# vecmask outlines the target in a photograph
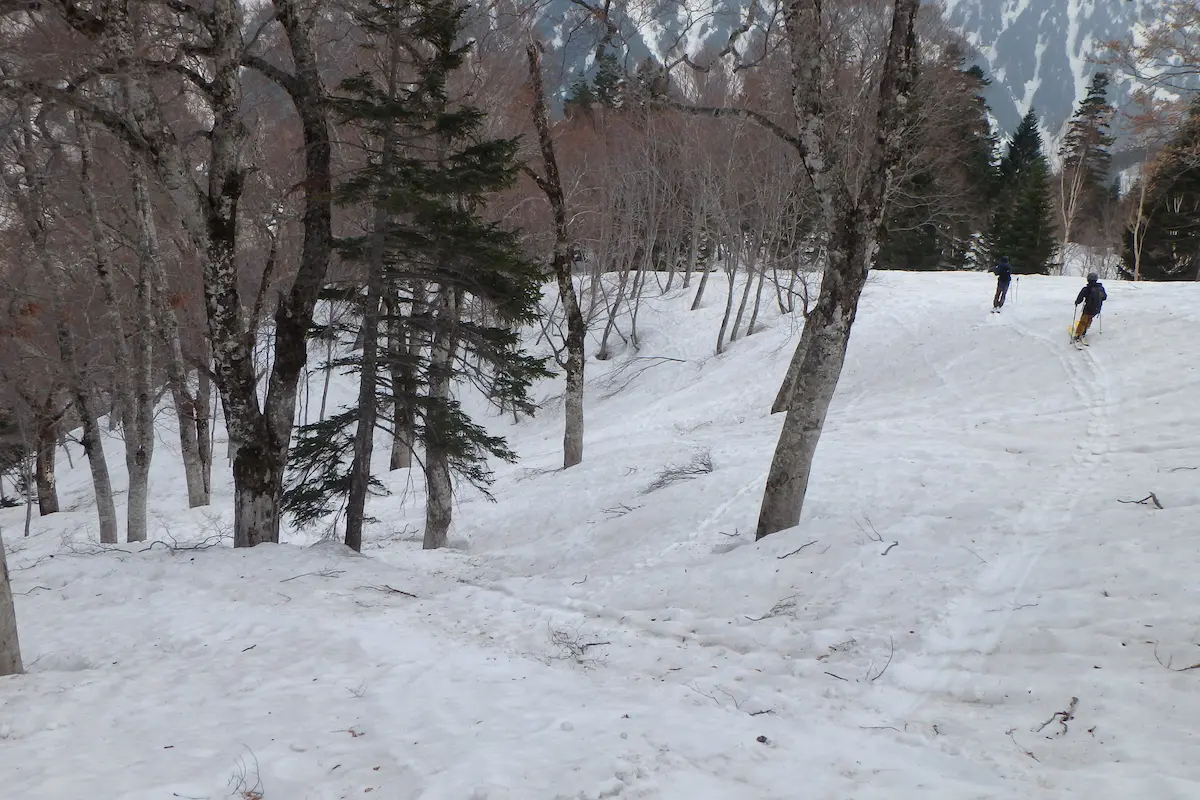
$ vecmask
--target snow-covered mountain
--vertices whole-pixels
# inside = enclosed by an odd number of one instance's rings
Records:
[[[1093,73],[1100,68],[1092,59],[1105,42],[1128,37],[1138,20],[1159,4],[1160,0],[942,0],[945,17],[974,47],[979,62],[993,79],[990,101],[1002,132],[1011,132],[1028,109],[1033,106],[1043,118],[1046,131],[1055,137],[1071,114]],[[651,0],[627,0],[619,37],[628,46],[627,59],[631,66],[652,55],[660,59],[680,43],[692,54],[709,45],[722,46],[741,20],[749,0],[689,0],[668,4]],[[550,0],[542,13],[542,32],[558,48],[567,77],[587,70],[603,28],[598,20],[589,18],[573,0]]]
[[[946,19],[966,37],[994,82],[990,101],[1002,131],[1012,131],[1031,106],[1042,116],[1047,131],[1055,135],[1070,116],[1077,100],[1083,96],[1092,74],[1102,68],[1093,59],[1106,42],[1128,37],[1142,16],[1158,4],[1156,0],[952,0],[943,0]]]

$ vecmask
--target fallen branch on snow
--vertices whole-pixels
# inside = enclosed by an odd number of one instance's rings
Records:
[[[702,475],[711,473],[714,469],[710,449],[703,449],[694,454],[689,462],[685,464],[669,464],[660,471],[654,480],[641,494],[645,495],[662,489],[676,482],[692,480]]]
[[[1168,658],[1167,662],[1164,663],[1158,654],[1158,642],[1154,643],[1154,655],[1157,662],[1165,668],[1174,672],[1185,672],[1200,669],[1200,661],[1190,666],[1179,668],[1172,667],[1173,661],[1173,656]]]
[[[1139,504],[1146,505],[1153,504],[1158,510],[1163,510],[1163,506],[1158,499],[1155,493],[1151,492],[1148,496],[1140,500],[1124,500],[1118,499],[1118,503],[1131,504]]]
[[[1046,727],[1057,721],[1062,727],[1061,735],[1066,735],[1068,732],[1067,722],[1073,721],[1078,702],[1078,697],[1072,697],[1069,705],[1066,711],[1055,712],[1050,718],[1034,731],[1039,733]]]
[[[417,595],[401,590],[397,589],[386,584],[380,585],[365,585],[354,587],[358,589],[377,591],[388,594],[397,594],[416,599]]]
[[[1035,761],[1039,761],[1032,751],[1026,749],[1017,742],[1014,735],[1015,728],[1007,730],[1007,734],[1014,744],[1022,754],[1027,756]]]
[[[814,540],[790,552],[780,556],[776,556],[778,560],[782,560],[787,558],[800,552],[806,548],[817,543],[818,540]]]
[[[784,598],[779,601],[765,614],[759,617],[751,617],[745,614],[745,618],[753,622],[757,622],[761,621],[790,612],[795,608],[797,595],[793,595]]]
[[[870,666],[868,669],[868,674],[869,682],[873,682],[884,674],[892,661],[894,654],[894,639],[889,636],[889,656],[884,666],[874,677],[870,677]]]
[[[319,571],[303,573],[281,580],[281,583],[287,582],[308,576],[312,576],[326,578],[336,578],[341,576],[346,571],[337,569],[324,569]]]

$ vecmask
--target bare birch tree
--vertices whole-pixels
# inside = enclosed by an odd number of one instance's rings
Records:
[[[530,168],[526,170],[544,194],[553,214],[554,238],[552,265],[557,283],[559,298],[564,310],[567,328],[565,339],[566,356],[562,364],[566,374],[564,451],[564,469],[580,464],[583,457],[585,354],[586,325],[575,290],[573,272],[574,268],[573,247],[569,228],[566,201],[550,126],[543,83],[540,45],[533,43],[527,47],[530,80],[533,92],[533,116],[542,158],[544,174],[538,174]]]
[[[23,667],[19,643],[17,623],[3,537],[0,534],[0,677],[23,673]]]

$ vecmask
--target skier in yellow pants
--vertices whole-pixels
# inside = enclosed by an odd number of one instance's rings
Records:
[[[1094,318],[1100,314],[1104,302],[1107,298],[1107,294],[1096,273],[1090,273],[1087,277],[1087,285],[1080,291],[1075,302],[1076,307],[1083,303],[1082,313],[1074,331],[1074,340],[1079,342],[1086,334]]]

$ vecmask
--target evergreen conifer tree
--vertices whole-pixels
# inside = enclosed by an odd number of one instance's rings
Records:
[[[486,195],[511,186],[519,169],[516,140],[482,138],[483,112],[474,106],[451,103],[446,83],[468,55],[470,44],[460,44],[465,7],[452,0],[420,0],[398,6],[382,0],[371,0],[358,21],[376,52],[390,53],[384,74],[366,72],[344,81],[334,103],[345,124],[359,130],[367,164],[351,173],[338,189],[339,204],[365,212],[371,221],[365,234],[340,239],[338,249],[346,263],[362,267],[362,274],[330,296],[357,307],[362,350],[336,359],[327,368],[357,371],[361,382],[358,403],[300,430],[286,502],[299,525],[310,524],[355,497],[355,475],[359,477],[358,505],[346,511],[361,531],[363,490],[380,484],[370,476],[371,436],[390,408],[403,409],[426,453],[426,478],[434,452],[447,473],[455,473],[485,491],[491,479],[487,457],[515,458],[505,442],[471,420],[449,390],[455,383],[474,382],[497,402],[531,414],[530,383],[547,374],[542,360],[524,353],[518,327],[534,320],[544,272],[522,254],[515,234],[481,217]],[[394,347],[396,330],[404,331],[407,347]],[[362,541],[350,534],[346,543],[357,549]]]
[[[1060,178],[1059,199],[1065,241],[1078,241],[1080,232],[1093,230],[1098,226],[1105,207],[1110,199],[1108,190],[1112,160],[1110,149],[1114,141],[1109,131],[1116,110],[1107,102],[1107,91],[1110,80],[1106,72],[1097,72],[1090,83],[1087,93],[1070,121],[1059,153],[1062,167]]]
[[[989,109],[982,93],[989,82],[979,67],[963,68],[964,56],[954,50],[946,54],[941,70],[953,70],[954,81],[946,86],[947,96],[938,97],[935,101],[964,111],[946,124],[945,115],[932,115],[921,109],[928,98],[914,98],[910,112],[919,129],[911,139],[915,147],[929,148],[932,138],[939,141],[928,153],[937,164],[917,164],[910,177],[897,188],[897,199],[889,205],[885,239],[881,244],[877,263],[880,268],[909,269],[963,268],[968,265],[977,236],[985,230],[994,182],[995,139],[988,119]],[[958,156],[950,164],[944,162],[943,153],[952,152]],[[941,122],[936,130],[926,130],[936,116]]]
[[[998,168],[998,183],[991,223],[986,239],[986,248],[989,260],[994,263],[1000,256],[1008,256],[1016,273],[1048,274],[1053,266],[1057,250],[1051,190],[1049,183],[1050,170],[1045,157],[1036,113],[1031,109],[1025,116],[1005,151]]]

